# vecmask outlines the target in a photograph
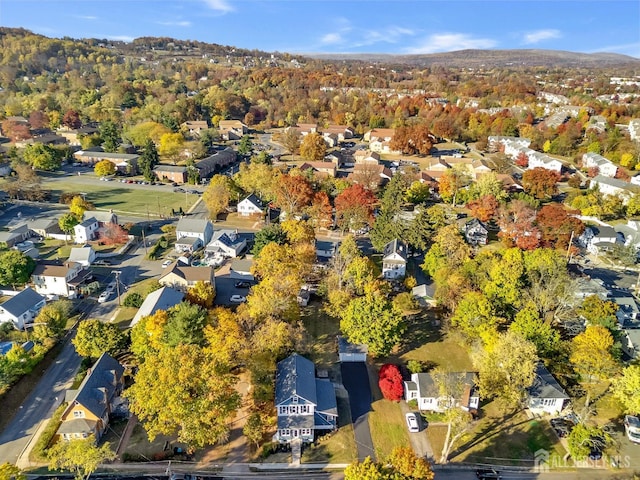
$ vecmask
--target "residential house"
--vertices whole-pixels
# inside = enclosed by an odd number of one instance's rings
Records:
[[[78,263],[68,261],[63,263],[46,261],[48,262],[39,262],[32,273],[31,280],[36,291],[40,294],[46,296],[61,296],[71,298],[75,298],[79,292],[79,287],[91,277],[91,271]]]
[[[412,373],[410,381],[404,381],[405,397],[406,401],[416,400],[419,411],[425,411],[442,412],[454,406],[470,412],[477,412],[479,405],[479,396],[475,381],[476,374],[472,372],[452,372],[447,374],[446,383],[453,385],[459,383],[453,390],[459,390],[457,398],[442,395],[439,386],[431,373]]]
[[[444,172],[450,169],[452,167],[443,159],[439,157],[430,161],[426,166],[426,170],[430,172],[436,171],[440,172]]]
[[[315,123],[300,123],[295,127],[294,127],[301,135],[305,136],[310,133],[318,133],[318,125]]]
[[[355,132],[351,128],[345,125],[330,125],[322,130],[323,135],[330,134],[337,135],[338,141],[341,142],[353,138]]]
[[[159,278],[159,283],[164,286],[167,286],[180,291],[185,292],[199,281],[215,286],[215,268],[208,266],[195,267],[185,265],[178,261],[167,268],[167,272]]]
[[[237,231],[228,229],[226,230],[216,230],[213,234],[211,241],[206,245],[205,252],[205,257],[218,254],[228,258],[236,258],[247,247],[246,239],[239,235]]]
[[[367,345],[363,344],[354,344],[348,341],[345,337],[338,335],[337,338],[339,360],[341,363],[356,362],[366,362],[367,359],[368,349]]]
[[[587,152],[582,157],[582,163],[583,167],[588,169],[593,168],[597,168],[599,174],[607,177],[614,178],[617,173],[618,167],[606,158],[600,155],[593,152]]]
[[[630,121],[628,126],[628,130],[631,140],[638,141],[640,141],[640,119],[634,119]]]
[[[99,227],[99,223],[95,217],[89,217],[78,224],[74,226],[74,241],[78,244],[82,243],[83,244],[93,240],[97,238]]]
[[[622,235],[624,238],[624,242],[625,246],[633,246],[636,250],[640,250],[640,221],[636,220],[627,220],[627,224],[618,224],[614,227],[617,233]]]
[[[235,151],[230,148],[226,148],[217,152],[195,163],[195,168],[198,170],[199,178],[202,179],[210,178],[214,173],[236,161],[237,156]]]
[[[239,120],[220,120],[218,128],[220,133],[223,139],[228,141],[231,140],[240,140],[248,131],[248,127]]]
[[[86,220],[92,217],[96,219],[100,228],[109,224],[118,224],[118,218],[116,214],[111,210],[106,211],[90,210],[86,210],[83,215],[83,220]]]
[[[298,305],[303,307],[307,306],[309,302],[311,297],[311,293],[309,289],[303,286],[298,293],[296,298]]]
[[[358,149],[354,154],[355,165],[362,164],[373,164],[378,165],[380,162],[380,157],[379,153],[370,150]]]
[[[338,145],[339,141],[338,135],[334,133],[324,132],[323,131],[322,136],[322,137],[327,147],[330,148],[336,147]]]
[[[336,151],[328,153],[324,158],[324,161],[333,163],[336,167],[337,168],[341,168],[346,165],[346,163],[341,152]],[[353,164],[350,165],[353,166]]]
[[[82,246],[84,247],[75,247],[71,248],[70,255],[68,261],[77,263],[85,267],[89,267],[95,260],[96,256],[96,253],[91,246],[87,245]]]
[[[640,310],[634,297],[630,295],[626,296],[615,295],[610,298],[618,307],[616,314],[616,318],[620,328],[640,328]]]
[[[11,248],[17,244],[23,242],[31,237],[31,231],[25,223],[19,226],[12,229],[12,230],[0,232],[0,244],[4,243],[9,248]]]
[[[234,279],[238,280],[249,281],[253,281],[256,279],[251,272],[253,264],[253,260],[248,258],[244,259],[236,258],[231,262],[229,276]]]
[[[32,323],[46,302],[46,298],[27,286],[25,289],[17,293],[9,299],[0,305],[0,323],[4,323],[9,322],[13,323],[14,327],[19,330],[24,330],[28,324]]]
[[[148,294],[132,320],[129,327],[135,326],[142,318],[153,315],[156,311],[161,310],[165,311],[183,301],[185,294],[170,287],[165,286]]]
[[[202,219],[182,217],[179,221],[176,228],[176,239],[175,249],[179,252],[192,252],[206,245],[210,242],[213,235],[213,225],[208,219]]]
[[[408,255],[406,244],[400,240],[395,239],[384,246],[382,261],[382,276],[386,279],[394,279],[403,278],[406,273],[406,267]]]
[[[73,154],[75,159],[82,163],[92,165],[101,161],[107,160],[114,164],[117,171],[128,174],[137,174],[137,163],[140,156],[136,154],[118,153],[105,152],[89,149],[85,150],[81,150]]]
[[[547,155],[546,154],[527,149],[528,165],[527,169],[542,168],[556,172],[561,173],[563,165],[562,162]]]
[[[533,384],[528,390],[528,397],[527,406],[529,410],[538,415],[543,414],[555,415],[561,412],[569,398],[565,391],[562,387],[546,368],[542,362],[538,362],[536,369],[536,376]]]
[[[433,283],[430,284],[425,284],[417,285],[412,288],[412,295],[418,302],[422,307],[434,307],[438,305],[435,299],[435,289]]]
[[[317,240],[317,238],[315,242],[316,256],[319,259],[329,259],[333,257],[336,253],[339,246],[339,242],[325,241]]]
[[[238,214],[241,216],[258,216],[262,217],[265,213],[266,209],[266,203],[264,202],[253,193],[238,203],[237,208]]]
[[[383,128],[375,128],[371,130],[364,133],[363,138],[365,142],[369,142],[377,140],[380,140],[384,142],[389,142],[393,137],[395,133],[395,129]]]
[[[187,167],[185,166],[171,165],[159,164],[154,167],[153,172],[157,179],[163,182],[171,182],[179,184],[183,184],[187,182]]]
[[[337,169],[335,163],[331,162],[306,162],[299,166],[300,171],[312,170],[316,176],[324,178],[327,177],[335,177]]]
[[[108,427],[111,416],[115,409],[121,402],[119,397],[124,385],[124,367],[116,360],[105,352],[90,369],[77,390],[67,390],[65,398],[68,404],[61,417],[61,424],[56,433],[62,440],[67,441],[84,438],[94,435],[96,440],[99,440]]]
[[[464,225],[464,234],[468,244],[475,246],[482,245],[486,245],[488,242],[488,234],[489,232],[485,224],[477,219],[473,219]]]
[[[629,200],[632,196],[640,191],[640,187],[628,182],[614,178],[610,178],[603,175],[598,175],[590,180],[590,188],[598,188],[600,192],[605,195],[618,196],[622,199],[623,204],[627,204]]]
[[[348,175],[347,179],[354,183],[363,185],[366,188],[374,191],[378,189],[389,181],[393,175],[392,171],[383,165],[367,164],[356,164],[352,172]]]
[[[399,155],[402,153],[400,150],[392,150],[390,141],[383,141],[378,139],[374,139],[369,144],[370,151],[388,154]]]
[[[193,121],[187,121],[180,125],[182,130],[184,130],[188,137],[195,138],[199,138],[201,133],[209,128],[208,124],[206,120],[197,120]]]
[[[490,173],[492,170],[484,160],[476,159],[472,161],[471,165],[473,173],[473,177],[477,179],[480,178],[484,174]]]
[[[329,432],[337,428],[338,411],[334,387],[328,379],[316,378],[314,363],[296,353],[277,363],[275,386],[275,403],[277,414],[277,431],[272,440],[281,443],[288,443],[295,439],[299,439],[304,443],[312,443],[318,434]]]
[[[503,150],[505,154],[511,157],[516,157],[521,148],[528,148],[531,143],[530,139],[522,137],[498,136],[488,136],[488,147],[490,151],[496,151]]]
[[[58,219],[54,218],[46,217],[48,218],[39,218],[29,222],[27,224],[29,228],[34,234],[43,238],[50,238],[54,234],[59,234],[66,235],[60,228],[58,223]]]
[[[62,127],[56,130],[56,134],[66,139],[70,146],[80,146],[82,137],[94,135],[99,133],[99,129],[93,126],[89,125],[85,125],[77,129],[73,129],[66,127]]]
[[[610,250],[617,243],[623,243],[620,235],[611,226],[605,226],[600,225],[596,226],[587,226],[584,231],[577,240],[578,244],[586,248],[589,253],[598,254],[602,251]]]

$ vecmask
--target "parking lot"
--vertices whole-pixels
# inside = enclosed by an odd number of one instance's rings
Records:
[[[231,260],[227,260],[223,266],[217,271],[215,279],[216,283],[216,293],[215,304],[223,306],[236,306],[240,303],[230,301],[231,296],[238,295],[245,297],[249,294],[249,288],[238,288],[234,285],[241,280],[230,277],[230,270]],[[253,284],[256,282],[248,282]]]

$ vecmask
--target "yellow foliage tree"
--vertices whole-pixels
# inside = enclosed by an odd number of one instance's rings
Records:
[[[116,170],[115,165],[111,161],[107,160],[103,160],[95,164],[94,173],[98,176],[107,176],[115,174]]]
[[[165,133],[160,138],[158,153],[166,158],[176,164],[185,141],[184,136],[180,133]]]

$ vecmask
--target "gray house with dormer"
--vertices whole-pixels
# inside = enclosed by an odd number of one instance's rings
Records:
[[[46,301],[45,297],[41,295],[31,288],[27,287],[0,305],[0,323],[12,322],[15,328],[19,330],[24,330],[28,324],[32,323],[40,311],[45,305]]]
[[[192,252],[208,244],[213,236],[213,225],[209,220],[205,219],[189,218],[184,217],[179,220],[176,229],[176,239],[175,249],[179,252]]]
[[[338,413],[334,385],[327,379],[316,378],[314,363],[298,354],[294,354],[279,362],[277,366],[275,388],[275,404],[277,412],[277,431],[272,440],[281,443],[288,443],[297,438],[304,443],[310,443],[314,441],[317,433],[326,433],[336,429]]]
[[[399,239],[394,239],[385,246],[383,251],[382,266],[382,276],[386,279],[396,279],[404,277],[406,273],[406,267],[408,255],[407,249],[407,245]]]
[[[541,361],[536,366],[536,376],[533,384],[528,390],[528,397],[527,406],[530,411],[536,414],[559,414],[564,408],[569,399],[569,397],[565,391]]]

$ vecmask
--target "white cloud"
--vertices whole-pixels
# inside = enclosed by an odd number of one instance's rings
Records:
[[[524,44],[535,44],[545,40],[560,38],[562,35],[559,30],[551,29],[543,29],[525,34],[523,41]]]
[[[98,34],[93,38],[108,39],[117,41],[128,42],[126,43],[132,42],[135,38],[135,37],[124,35],[118,35],[102,34]]]
[[[97,16],[89,15],[73,15],[75,18],[83,20],[98,20],[98,18]]]
[[[211,9],[224,13],[232,12],[235,9],[225,0],[204,0],[204,3]]]
[[[157,22],[158,24],[166,26],[188,27],[192,26],[191,25],[191,22],[186,20],[184,21],[167,21],[163,22],[161,21]]]
[[[332,44],[337,44],[342,42],[343,38],[341,34],[339,33],[328,33],[321,38],[321,43],[325,45]]]
[[[431,35],[418,44],[404,50],[410,54],[426,54],[440,52],[446,52],[469,49],[487,49],[495,47],[497,43],[495,40],[487,38],[475,38],[468,34],[460,33],[443,33]]]

